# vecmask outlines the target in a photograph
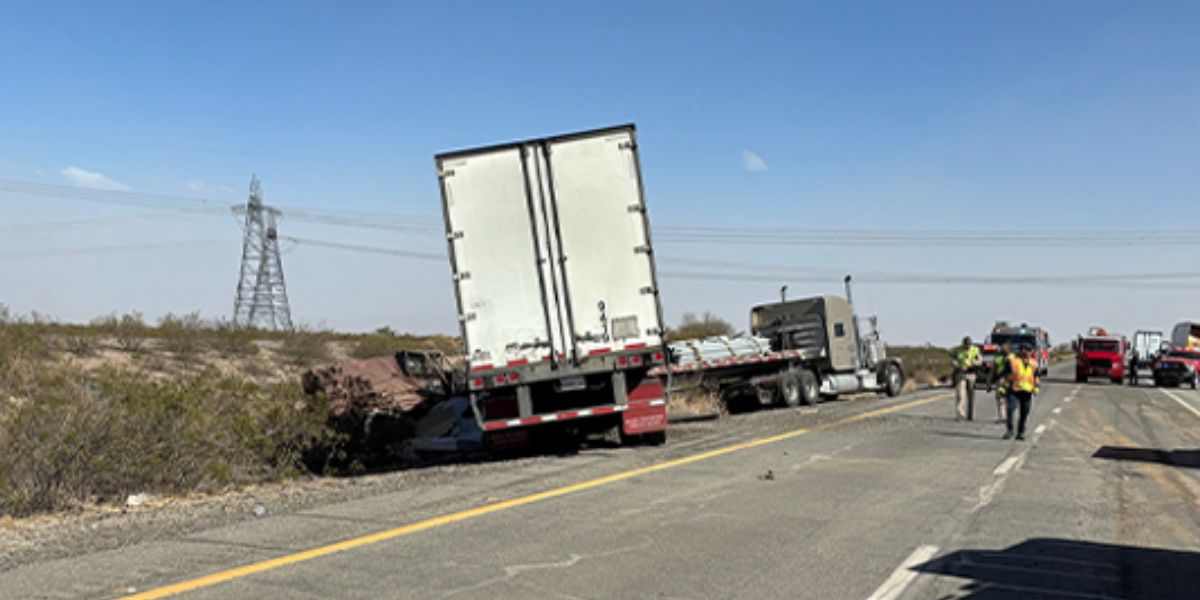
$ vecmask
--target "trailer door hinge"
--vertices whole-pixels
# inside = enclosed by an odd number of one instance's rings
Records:
[[[454,231],[447,234],[447,239],[451,241],[461,239],[465,236],[463,231]]]
[[[455,172],[453,169],[445,169],[439,172],[439,178],[445,179],[454,176]]]
[[[461,271],[463,272],[455,273],[453,276],[454,281],[458,282],[459,281],[467,280],[471,278],[470,271]]]
[[[644,295],[655,295],[659,292],[656,288],[647,286],[640,289],[639,292]]]
[[[652,248],[648,245],[640,245],[633,248],[635,254],[652,254]]]
[[[622,150],[633,150],[637,148],[636,142],[630,141],[623,141],[618,144],[618,148]]]
[[[462,322],[467,322],[475,320],[477,315],[473,312],[469,312],[459,316],[459,320]]]
[[[628,205],[627,210],[628,213],[645,213],[645,208],[643,204],[638,203]]]

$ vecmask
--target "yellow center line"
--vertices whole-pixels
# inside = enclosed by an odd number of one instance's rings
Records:
[[[402,526],[238,567],[126,596],[124,600],[146,600],[163,598],[204,588],[255,574],[404,536],[501,511],[608,485],[617,482],[725,455],[798,437],[807,434],[946,399],[951,394],[942,394],[870,411],[824,424],[801,428],[776,435],[756,439],[646,466],[604,476],[511,499],[492,503],[461,511],[427,519]]]

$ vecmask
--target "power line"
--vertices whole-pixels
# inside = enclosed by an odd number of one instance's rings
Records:
[[[231,203],[208,198],[146,193],[120,190],[100,190],[75,186],[4,179],[0,179],[0,194],[46,197],[101,204],[169,210],[194,215],[229,215]],[[301,207],[278,207],[289,220],[335,226],[435,234],[442,232],[441,219],[432,216],[346,211]]]
[[[655,240],[662,243],[749,246],[859,246],[882,247],[939,247],[1000,245],[1014,247],[1060,247],[1167,246],[1200,245],[1200,229],[1104,230],[908,230],[700,227],[667,225],[655,228]],[[81,201],[172,210],[196,214],[228,214],[228,203],[214,199],[113,190],[97,190],[75,186],[0,179],[0,193],[53,197]],[[305,207],[279,206],[289,220],[331,226],[404,232],[410,234],[436,236],[444,233],[441,219],[436,216],[362,212]]]
[[[443,262],[447,260],[447,256],[442,254],[403,250],[399,249],[346,243],[289,236],[284,236],[279,239],[302,245],[306,245],[359,252],[397,256],[416,259]]]
[[[33,259],[130,252],[143,252],[149,250],[204,246],[227,243],[227,240],[192,240],[188,241],[153,242],[128,244],[85,246],[70,248],[22,250],[20,251],[0,253],[0,259]]]

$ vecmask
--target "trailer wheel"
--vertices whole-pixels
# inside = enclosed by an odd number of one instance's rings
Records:
[[[813,372],[806,370],[801,370],[798,376],[800,387],[801,400],[806,405],[816,405],[820,400],[819,385],[816,377]]]
[[[801,382],[794,371],[788,370],[781,373],[778,378],[778,397],[781,404],[788,407],[796,407],[800,405],[802,398]]]
[[[667,440],[667,434],[666,430],[642,434],[642,440],[646,445],[655,446],[660,446],[665,444]]]
[[[900,394],[903,388],[904,380],[903,374],[898,366],[894,363],[887,365],[885,372],[885,389],[887,396],[894,397]]]

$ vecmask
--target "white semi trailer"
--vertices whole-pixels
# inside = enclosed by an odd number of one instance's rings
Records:
[[[665,440],[667,387],[649,370],[664,361],[663,324],[652,242],[644,198],[635,126],[616,127],[445,153],[436,156],[459,320],[468,360],[467,384],[472,408],[483,431],[494,436],[527,434],[532,425],[569,433],[618,432],[622,439],[660,443]]]

